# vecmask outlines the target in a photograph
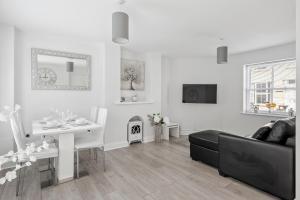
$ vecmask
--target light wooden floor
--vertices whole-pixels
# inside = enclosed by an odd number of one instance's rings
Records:
[[[18,199],[43,200],[112,200],[204,200],[255,200],[270,200],[275,198],[267,194],[232,179],[219,176],[217,170],[202,163],[193,161],[189,158],[189,150],[185,145],[165,142],[161,144],[150,143],[132,145],[128,148],[113,150],[106,153],[107,163],[107,170],[104,174],[101,162],[96,163],[95,160],[90,160],[87,153],[82,153],[82,162],[81,167],[87,169],[91,175],[64,184],[40,190],[39,185],[39,175],[36,169],[27,171],[23,191],[23,195]],[[15,194],[15,181],[5,186],[0,188],[1,199],[5,200],[16,199]]]

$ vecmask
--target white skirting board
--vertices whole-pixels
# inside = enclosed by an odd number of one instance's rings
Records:
[[[154,136],[149,136],[151,137],[144,137],[143,143],[147,143],[152,142],[155,140]]]
[[[104,149],[106,150],[104,151],[108,151],[116,149],[128,147],[129,146],[128,141],[124,141],[122,142],[118,142],[106,144]],[[154,140],[154,136],[150,137],[145,137],[143,143],[153,142]]]
[[[187,136],[185,135],[190,135],[190,134],[202,131],[206,130],[208,129],[204,129],[200,130],[199,128],[199,130],[187,129],[181,129],[180,134],[180,135]]]
[[[128,141],[125,141],[121,142],[117,142],[113,143],[105,144],[105,148],[104,146],[105,151],[107,151],[115,149],[127,147],[129,146]]]
[[[180,131],[180,135],[189,135],[193,133],[201,131],[202,130],[198,130],[186,129],[181,129]]]

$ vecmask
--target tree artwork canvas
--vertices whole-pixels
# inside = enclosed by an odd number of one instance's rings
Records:
[[[122,59],[121,62],[121,90],[144,90],[145,86],[145,62],[136,60]]]

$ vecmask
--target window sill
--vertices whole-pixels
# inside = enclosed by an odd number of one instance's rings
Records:
[[[273,117],[281,118],[285,118],[289,117],[288,114],[284,114],[268,113],[261,113],[245,112],[241,112],[241,114],[246,115],[258,116]]]

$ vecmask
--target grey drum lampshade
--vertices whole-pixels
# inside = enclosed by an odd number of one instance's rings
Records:
[[[123,12],[114,12],[112,15],[112,41],[119,44],[124,44],[128,42],[129,40],[129,18],[127,14]]]
[[[228,59],[228,47],[226,46],[220,46],[222,47],[218,47],[217,50],[217,64],[223,64],[227,63]]]
[[[73,72],[74,70],[74,62],[66,62],[66,71],[69,72]]]

